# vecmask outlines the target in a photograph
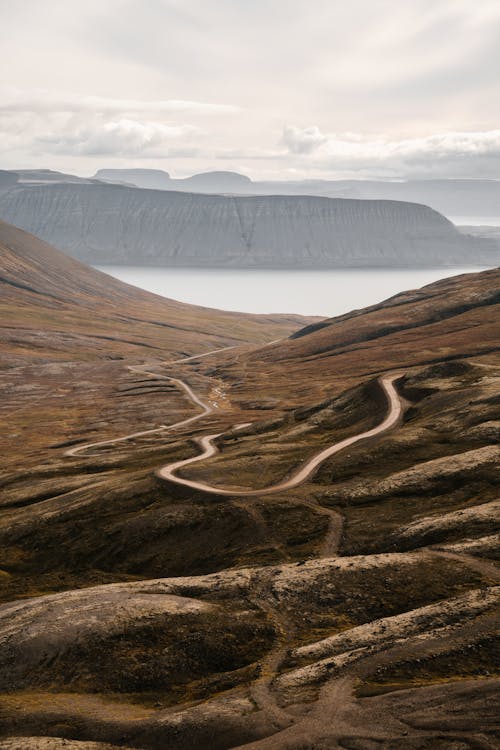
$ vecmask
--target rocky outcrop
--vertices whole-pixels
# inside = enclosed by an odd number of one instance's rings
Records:
[[[0,195],[0,217],[39,236],[80,259],[95,264],[134,264],[195,267],[327,268],[361,266],[417,266],[467,264],[495,264],[498,260],[498,246],[492,241],[461,235],[447,219],[426,206],[394,201],[366,201],[297,196],[240,197],[145,190],[115,185],[54,184],[41,186],[17,186]]]

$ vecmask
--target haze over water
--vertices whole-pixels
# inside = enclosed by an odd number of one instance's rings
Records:
[[[195,269],[124,266],[100,266],[99,269],[123,281],[163,296],[194,304],[221,309],[257,313],[292,313],[330,317],[380,302],[402,291],[413,289],[443,278],[485,269],[477,267],[459,268],[400,269],[337,269],[333,270]]]

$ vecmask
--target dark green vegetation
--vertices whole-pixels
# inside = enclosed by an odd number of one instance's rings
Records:
[[[145,749],[220,750],[253,744],[252,748],[387,750],[491,750],[497,741],[494,692],[498,687],[493,636],[498,624],[498,480],[500,420],[498,338],[500,272],[494,271],[445,281],[305,330],[300,336],[263,348],[243,346],[202,359],[166,364],[181,352],[194,353],[197,315],[189,307],[191,334],[154,334],[154,349],[144,356],[141,341],[153,342],[150,324],[126,319],[127,341],[96,341],[95,330],[113,326],[119,304],[103,304],[94,327],[89,306],[71,301],[71,314],[62,321],[60,300],[52,308],[44,294],[12,286],[1,302],[11,317],[3,332],[4,350],[0,490],[0,747],[12,750],[109,750],[109,746]],[[379,425],[388,407],[377,377],[392,371],[405,414],[394,428],[331,456],[307,482],[289,491],[254,496],[209,494],[158,479],[157,468],[200,452],[193,438],[221,432],[218,455],[182,470],[184,475],[213,485],[265,490],[329,445]],[[197,421],[169,430],[161,429],[202,411],[169,376],[185,381],[214,410]],[[229,343],[219,328],[230,314],[205,319],[204,346]],[[41,303],[36,354],[31,357],[26,331],[27,309],[35,322],[38,296]],[[274,332],[278,323],[237,316],[235,326]],[[110,440],[150,428],[157,431],[65,455],[69,448]],[[89,336],[76,347],[71,331],[77,317]],[[147,372],[127,368],[148,359]]]

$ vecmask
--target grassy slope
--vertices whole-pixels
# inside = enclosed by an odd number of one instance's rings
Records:
[[[362,626],[436,603],[436,616],[411,620],[415,630],[392,635],[391,622],[367,639],[371,647],[360,660],[326,669],[326,679],[357,679],[358,695],[325,692],[311,712],[318,724],[307,726],[307,712],[291,711],[298,738],[264,747],[316,748],[448,750],[495,746],[485,704],[492,700],[493,615],[487,602],[479,613],[453,600],[477,590],[480,599],[490,595],[495,578],[491,560],[499,550],[484,512],[497,497],[498,461],[494,454],[500,419],[498,396],[498,270],[444,281],[315,327],[290,341],[235,357],[229,353],[168,370],[206,396],[216,386],[226,391],[227,406],[192,430],[143,439],[76,459],[65,458],[59,440],[99,440],[157,420],[175,421],[193,410],[175,391],[128,374],[120,361],[81,363],[76,372],[65,363],[18,367],[15,380],[4,371],[4,392],[17,411],[8,416],[0,490],[0,594],[4,602],[43,595],[0,628],[9,646],[0,650],[0,658],[16,664],[16,673],[5,670],[0,703],[0,735],[22,732],[108,740],[128,747],[227,748],[276,731],[276,713],[267,714],[274,694],[280,706],[316,700],[325,675],[314,657],[293,662],[287,652],[343,632],[348,643],[332,653],[342,664]],[[406,373],[398,388],[409,404],[402,425],[378,439],[357,445],[327,461],[313,479],[292,492],[252,498],[206,496],[156,481],[153,471],[160,464],[193,454],[192,435],[223,431],[239,421],[256,423],[237,439],[224,440],[220,456],[188,471],[213,483],[264,486],[279,479],[312,452],[343,437],[366,429],[381,420],[385,406],[373,381],[377,373],[402,367]],[[169,592],[215,608],[173,617]],[[126,596],[98,584],[129,581]],[[160,708],[182,703],[183,713],[163,714]],[[44,641],[55,616],[59,625],[55,639]],[[24,647],[24,633],[41,639],[36,647]],[[453,545],[451,559],[431,547]],[[334,713],[343,710],[340,743]],[[421,731],[413,716],[424,714],[428,723]],[[68,590],[68,600],[45,596]],[[154,583],[143,579],[188,576]],[[74,641],[70,627],[77,621],[79,638]],[[86,594],[70,591],[93,586]],[[461,726],[450,723],[458,712]],[[449,744],[443,732],[454,731]],[[253,565],[254,573],[238,570]]]
[[[301,403],[315,397],[319,401],[322,393],[333,393],[383,372],[409,369],[413,367],[467,357],[481,357],[484,361],[497,362],[500,312],[500,268],[480,273],[468,274],[439,281],[419,289],[401,293],[384,302],[309,326],[293,335],[289,340],[251,353],[237,364],[228,366],[227,375],[238,379],[238,366],[252,372],[252,389],[259,387],[260,382],[273,384],[269,390],[277,397],[286,397]]]
[[[227,312],[188,305],[151,294],[125,284],[72,259],[30,234],[0,221],[0,339],[4,364],[7,357],[15,362],[56,359],[61,360],[75,359],[122,358],[129,356],[154,358],[170,354],[192,354],[234,344],[261,343],[285,336],[302,326],[305,319],[294,315],[255,315]]]

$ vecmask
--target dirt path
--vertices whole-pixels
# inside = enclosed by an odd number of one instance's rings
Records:
[[[406,658],[422,658],[446,652],[451,637],[457,646],[465,645],[483,631],[489,634],[491,627],[490,615],[449,628],[435,629],[425,638],[420,634],[369,650],[328,680],[320,689],[318,699],[304,715],[297,714],[293,706],[286,708],[279,704],[273,684],[280,672],[294,634],[293,626],[276,605],[264,580],[257,576],[252,582],[252,603],[263,611],[274,627],[277,635],[273,646],[260,663],[260,676],[250,685],[250,694],[257,707],[268,716],[274,728],[274,733],[260,740],[238,746],[247,750],[280,750],[288,745],[309,747],[318,737],[337,741],[342,735],[358,737],[400,738],[402,728],[398,721],[374,727],[360,721],[358,702],[354,693],[355,680],[370,677],[377,669]],[[397,425],[403,413],[404,403],[394,384],[400,373],[382,376],[379,381],[387,400],[387,414],[383,421],[374,428],[345,439],[328,447],[309,459],[288,478],[264,489],[253,490],[221,488],[177,476],[176,472],[182,468],[211,458],[220,451],[214,442],[225,433],[210,434],[195,439],[201,450],[200,455],[169,464],[156,472],[161,479],[208,493],[234,497],[233,501],[246,509],[258,527],[265,525],[262,514],[248,505],[242,498],[270,494],[296,487],[306,481],[329,457],[358,442],[379,435]],[[130,371],[152,378],[166,380],[176,385],[199,410],[197,414],[170,425],[137,432],[121,437],[74,447],[65,452],[72,456],[84,451],[146,435],[172,430],[191,424],[214,412],[214,407],[203,401],[184,380],[148,371],[147,365],[129,367]],[[337,511],[323,507],[313,499],[308,499],[304,504],[329,518],[328,529],[319,550],[319,558],[337,555],[342,534],[343,518]],[[493,563],[464,553],[441,550],[437,546],[422,549],[419,554],[455,560],[494,580],[499,580],[498,570]],[[180,364],[236,347],[227,347],[200,355],[177,360],[167,364]],[[233,432],[245,428],[247,423],[232,427]],[[412,735],[414,730],[403,727],[405,735]],[[422,736],[422,731],[416,731],[415,736]]]
[[[293,724],[279,729],[273,734],[259,740],[239,745],[231,750],[281,750],[288,748],[336,747],[342,737],[365,738],[370,741],[388,739],[399,740],[404,748],[403,735],[421,737],[427,733],[419,729],[414,730],[402,719],[385,715],[379,725],[376,716],[364,717],[354,692],[357,680],[370,678],[381,668],[403,661],[437,656],[448,651],[452,640],[454,648],[463,648],[483,635],[494,634],[497,623],[496,612],[490,611],[468,622],[438,628],[427,633],[425,637],[418,633],[407,638],[398,639],[393,643],[383,643],[377,648],[360,653],[359,658],[340,670],[339,676],[332,675],[319,690],[318,698],[305,716],[295,716]],[[456,736],[461,739],[469,733],[458,730]],[[325,746],[318,741],[319,737],[325,741]],[[340,742],[338,747],[345,747]]]
[[[347,438],[321,451],[310,459],[289,478],[269,487],[256,490],[243,490],[238,488],[230,489],[217,487],[201,482],[180,477],[175,474],[181,468],[209,458],[220,452],[214,441],[225,433],[219,433],[195,439],[203,452],[197,456],[168,464],[157,471],[157,476],[162,479],[205,492],[219,495],[256,496],[270,494],[297,487],[309,478],[326,459],[359,441],[373,437],[386,431],[396,425],[402,416],[403,404],[394,385],[395,378],[400,377],[400,373],[382,377],[379,381],[388,401],[388,413],[384,420],[377,426],[369,430]],[[238,425],[235,429],[242,428]]]
[[[183,391],[190,401],[201,408],[201,412],[188,418],[169,425],[160,425],[159,427],[132,433],[119,437],[85,444],[73,447],[65,451],[64,455],[71,457],[94,448],[98,448],[133,439],[137,437],[174,430],[193,423],[214,412],[214,408],[200,399],[193,391],[189,385],[180,379],[156,373],[146,369],[150,365],[131,365],[126,368],[131,372],[158,380],[165,380],[174,384]],[[223,351],[236,348],[232,346],[192,356],[164,363],[170,365],[190,362]]]
[[[457,561],[475,571],[496,582],[500,582],[500,569],[494,562],[490,562],[463,552],[452,552],[439,549],[439,547],[431,547],[424,550],[434,555],[443,558]]]
[[[264,583],[258,579],[252,582],[254,592],[250,599],[252,603],[264,612],[272,623],[277,634],[275,645],[260,662],[260,676],[250,685],[250,694],[257,707],[266,713],[274,725],[277,732],[280,732],[294,723],[293,717],[289,715],[287,711],[278,705],[275,694],[272,688],[272,682],[280,670],[281,665],[288,652],[288,643],[294,632],[292,624],[269,602],[269,594]]]

